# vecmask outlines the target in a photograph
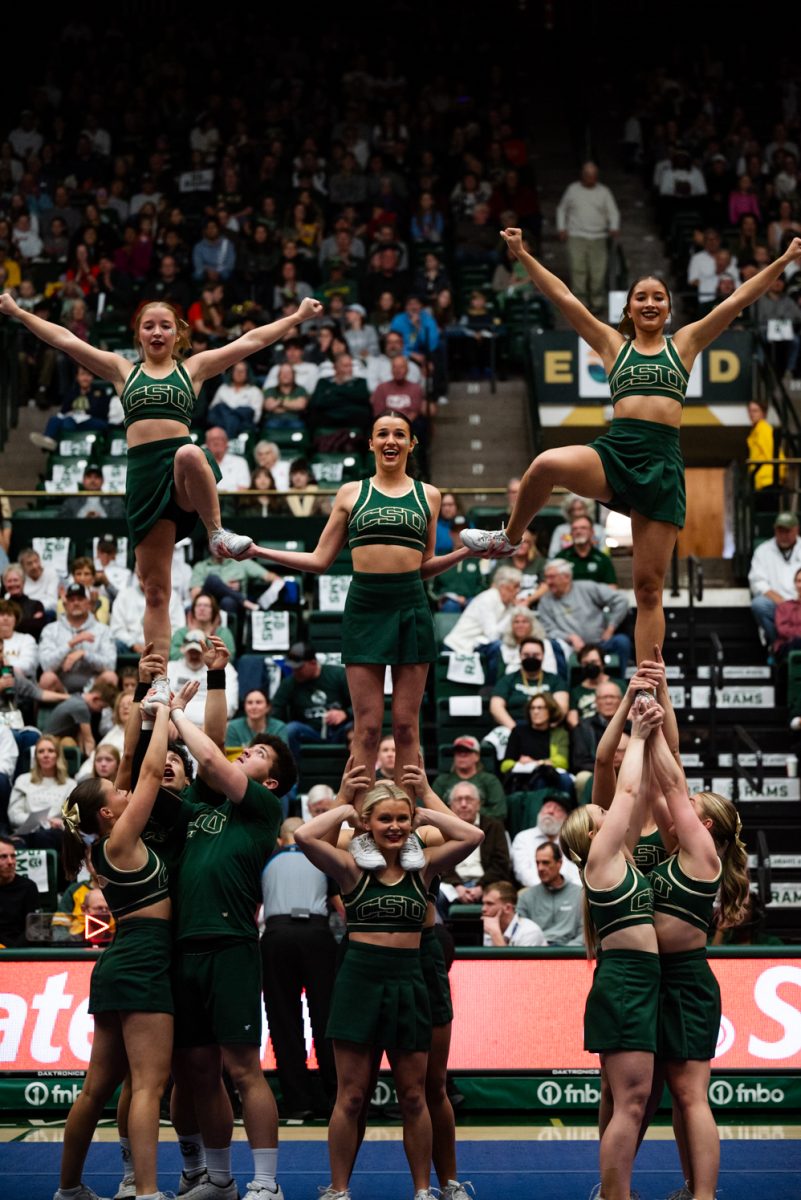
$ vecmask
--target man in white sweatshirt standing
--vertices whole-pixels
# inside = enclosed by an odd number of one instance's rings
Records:
[[[560,240],[566,241],[571,277],[571,286],[575,296],[598,315],[604,310],[606,295],[606,275],[608,260],[607,240],[609,236],[618,237],[620,229],[620,214],[612,193],[605,185],[600,184],[598,168],[593,162],[587,162],[582,166],[580,180],[570,184],[564,192],[557,208],[557,228]]]

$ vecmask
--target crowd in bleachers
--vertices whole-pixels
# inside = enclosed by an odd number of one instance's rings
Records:
[[[372,74],[347,44],[322,106],[301,39],[290,39],[273,82],[251,79],[225,94],[218,75],[192,81],[166,49],[157,68],[115,51],[115,80],[102,95],[80,70],[86,44],[75,35],[71,64],[31,89],[0,151],[0,283],[20,304],[95,344],[132,355],[132,316],[145,300],[168,300],[189,324],[193,354],[288,312],[309,294],[323,302],[325,314],[289,339],[204,385],[192,428],[222,469],[221,491],[286,491],[224,500],[230,517],[325,517],[330,501],[315,489],[361,476],[371,415],[388,407],[408,413],[425,449],[449,375],[486,376],[492,337],[514,363],[526,323],[549,324],[549,312],[499,241],[498,226],[519,223],[538,247],[542,220],[520,92],[513,105],[501,69],[491,69],[471,97],[446,72],[420,81],[393,68]],[[500,822],[481,848],[494,867],[471,878],[471,900],[480,901],[483,883],[537,884],[539,842],[554,844],[560,814],[588,796],[598,741],[625,688],[630,617],[593,514],[573,507],[548,540],[526,535],[522,552],[493,573],[469,559],[431,584],[443,654],[433,670],[425,712],[427,765],[441,795],[477,788],[482,822]],[[2,706],[12,737],[0,760],[0,802],[17,845],[53,847],[58,841],[57,791],[80,771],[111,772],[143,643],[143,595],[128,567],[128,547],[101,524],[118,518],[125,466],[121,405],[113,393],[39,341],[19,333],[20,395],[40,406],[45,492],[81,490],[53,515],[102,521],[73,539],[53,566],[17,537],[18,559],[4,574]],[[227,746],[233,748],[260,731],[285,732],[300,761],[302,795],[318,784],[337,786],[352,714],[336,649],[348,563],[344,557],[321,584],[231,560],[192,559],[190,547],[178,547],[173,568],[171,679],[203,678],[203,638],[216,633],[229,645]],[[745,113],[728,129],[722,115],[699,118],[680,85],[665,78],[627,124],[627,145],[653,186],[665,232],[702,308],[782,248],[798,228],[793,132],[780,129],[756,143]],[[436,553],[449,550],[465,520],[456,497],[444,496]],[[317,666],[332,688],[311,704],[290,695]],[[564,621],[564,589],[583,603],[580,627]],[[156,88],[162,105],[147,102],[157,71],[186,83]],[[7,524],[0,532],[0,555],[12,548]]]
[[[730,89],[728,79],[714,69],[701,73],[686,64],[682,72],[659,70],[626,122],[624,141],[631,166],[641,171],[652,197],[662,234],[673,264],[687,317],[704,315],[745,280],[782,254],[791,240],[801,232],[801,192],[799,188],[799,121],[797,85],[791,80],[775,77],[750,91],[748,100]],[[801,324],[801,275],[794,264],[741,319],[741,325],[755,329],[771,343],[771,353],[779,374],[798,380]]]

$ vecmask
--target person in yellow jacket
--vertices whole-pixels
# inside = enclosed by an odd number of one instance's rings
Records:
[[[784,453],[775,447],[775,432],[767,419],[767,406],[756,400],[751,400],[748,405],[748,413],[751,424],[751,430],[747,438],[748,456],[749,460],[763,461],[767,464],[774,458],[784,459]],[[758,492],[785,483],[786,467],[766,465],[757,468],[752,477],[753,490]]]

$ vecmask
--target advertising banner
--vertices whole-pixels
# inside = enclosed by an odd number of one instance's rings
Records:
[[[596,1069],[599,1060],[582,1049],[583,1009],[594,965],[582,959],[516,958],[501,963],[497,958],[456,960],[451,972],[455,1014],[450,1065],[455,1071],[518,1072]],[[87,1010],[92,960],[50,961],[0,961],[0,1071],[28,1072],[84,1070],[90,1058],[93,1021]],[[763,958],[711,958],[711,964],[722,988],[723,1012],[715,1068],[726,1071],[792,1072],[801,1070],[801,959]],[[275,1062],[266,1024],[263,1031],[262,1062],[264,1069],[274,1069]],[[305,1023],[310,1066],[315,1065],[309,1022]]]

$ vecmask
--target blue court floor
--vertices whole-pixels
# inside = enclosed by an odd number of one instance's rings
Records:
[[[479,1200],[586,1200],[597,1179],[597,1142],[588,1128],[556,1125],[466,1128],[459,1135],[460,1177],[473,1183]],[[801,1128],[780,1126],[726,1127],[722,1128],[722,1164],[717,1200],[801,1200]],[[0,1130],[0,1195],[3,1200],[51,1200],[57,1182],[62,1126]],[[352,1182],[353,1200],[412,1200],[412,1191],[397,1127],[370,1127]],[[319,1185],[328,1182],[324,1129],[282,1129],[279,1176],[287,1200],[317,1200]],[[635,1170],[634,1185],[642,1200],[661,1200],[682,1183],[674,1147],[668,1131],[656,1129],[642,1147]],[[118,1149],[111,1140],[93,1144],[84,1181],[101,1196],[113,1196],[120,1177]],[[180,1167],[178,1149],[166,1128],[160,1152],[160,1186],[175,1191]],[[249,1153],[246,1145],[237,1141],[232,1149],[234,1170],[242,1192],[249,1176]],[[102,1131],[101,1136],[113,1137],[112,1130]]]

